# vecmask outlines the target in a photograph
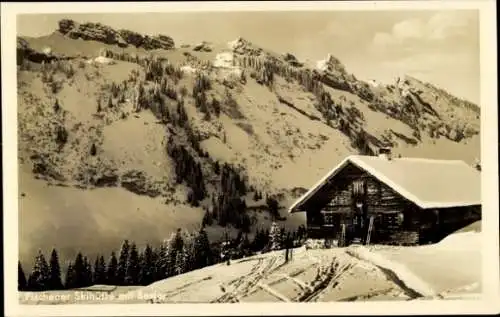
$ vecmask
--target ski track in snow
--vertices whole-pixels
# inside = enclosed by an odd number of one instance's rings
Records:
[[[300,296],[297,300],[301,302],[314,302],[319,300],[326,291],[331,289],[336,286],[340,277],[347,272],[353,267],[353,263],[348,263],[341,266],[337,258],[334,257],[328,265],[319,267],[317,276],[319,276],[319,280],[317,284],[314,288],[312,292]]]
[[[290,302],[290,299],[283,295],[278,292],[270,287],[269,285],[262,283],[258,282],[260,283],[257,283],[257,286],[261,288],[270,294],[281,300],[285,302]]]
[[[415,275],[404,266],[381,255],[362,247],[356,247],[320,252],[306,252],[287,262],[280,251],[272,252],[264,256],[250,257],[243,262],[252,261],[246,272],[237,277],[219,282],[219,287],[223,294],[210,301],[212,303],[232,303],[245,302],[251,295],[262,296],[264,292],[282,302],[317,302],[333,295],[336,301],[364,301],[378,298],[401,298],[401,300],[442,300],[462,298],[476,298],[480,297],[478,289],[479,283],[474,283],[451,288],[434,294],[431,288],[419,277]],[[345,283],[363,283],[358,271],[363,272],[373,272],[379,278],[386,279],[390,284],[376,290],[360,289],[358,294],[343,294],[341,288]],[[194,279],[188,283],[162,292],[164,301],[189,291],[193,286],[214,278],[210,275],[203,278]],[[239,272],[238,261],[234,261],[228,268]],[[288,282],[299,286],[288,289],[282,283]],[[149,302],[159,302],[153,300]]]
[[[262,280],[272,272],[273,267],[277,261],[277,256],[272,256],[265,258],[258,258],[258,262],[252,269],[248,275],[241,276],[241,277],[231,282],[227,287],[233,289],[226,292],[226,293],[212,302],[218,303],[231,302],[235,300],[240,301],[240,299],[249,295],[254,289],[259,287],[260,280]]]

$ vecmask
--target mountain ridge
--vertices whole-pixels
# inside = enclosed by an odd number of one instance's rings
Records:
[[[241,38],[225,43],[205,43],[164,49],[122,44],[101,34],[120,34],[100,24],[87,23],[84,37],[57,32],[42,38],[18,38],[18,95],[20,172],[25,180],[20,182],[21,236],[21,254],[26,258],[38,248],[57,244],[58,238],[40,224],[66,233],[64,221],[52,218],[54,214],[64,215],[64,206],[57,206],[57,195],[71,195],[84,204],[81,213],[96,214],[95,223],[116,221],[116,232],[146,242],[148,234],[139,234],[140,229],[153,232],[148,239],[159,241],[177,226],[197,226],[206,213],[216,218],[213,237],[225,227],[236,231],[268,226],[275,215],[270,213],[265,196],[277,198],[282,210],[344,157],[353,153],[374,154],[379,147],[392,147],[395,155],[466,160],[470,165],[479,155],[480,110],[437,87],[405,77],[393,84],[374,87],[350,74],[338,59],[328,55],[323,69],[309,67],[290,53],[274,53]],[[120,210],[130,218],[137,212],[121,202],[127,195],[138,196],[156,212],[147,216],[153,219],[172,216],[177,209],[188,210],[181,220],[159,224],[135,225],[119,220],[111,209]],[[94,228],[91,220],[75,237],[66,241],[67,247],[101,249],[97,240],[88,245],[75,239],[89,234],[107,240],[106,228]],[[123,197],[107,204],[105,210],[90,200],[114,189],[126,191],[108,196]],[[42,201],[38,192],[45,192],[44,184],[50,184],[52,200],[42,199],[47,211],[37,211],[35,201]],[[286,219],[286,225],[294,226],[304,220],[297,215]],[[37,233],[48,237],[32,243],[29,237]],[[39,218],[41,224],[22,221],[31,217]],[[101,245],[115,245],[117,237]],[[139,211],[136,216],[140,219],[145,216]]]

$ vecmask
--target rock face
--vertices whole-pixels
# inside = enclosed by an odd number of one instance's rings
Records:
[[[368,83],[357,80],[355,76],[347,72],[345,67],[337,58],[330,54],[329,53],[326,59],[318,61],[316,65],[317,69],[320,73],[320,80],[327,85],[334,88],[350,92],[357,95],[361,98],[367,101],[373,101],[374,96]]]
[[[193,51],[211,52],[212,50],[209,43],[205,42],[201,42],[193,47]]]
[[[53,60],[58,59],[58,57],[54,55],[50,52],[40,52],[36,51],[30,47],[27,41],[23,39],[18,37],[17,40],[17,44],[16,48],[17,54],[17,65],[21,65],[25,59],[37,63],[45,62],[49,62]]]
[[[330,54],[329,53],[327,57],[325,60],[321,60],[317,62],[317,68],[322,71],[335,72],[342,74],[347,74],[345,67],[337,58]]]
[[[230,49],[237,54],[244,55],[255,56],[259,56],[263,52],[262,48],[255,47],[251,43],[244,39],[240,37],[235,40],[230,42],[228,42],[228,48]]]
[[[298,60],[293,54],[289,53],[285,53],[283,56],[284,60],[290,64],[291,65],[295,67],[302,67],[303,65],[304,64],[298,61]]]
[[[112,45],[117,45],[120,47],[126,47],[130,45],[148,50],[157,49],[171,49],[175,47],[175,43],[171,37],[164,35],[149,36],[140,34],[129,30],[115,30],[109,26],[98,23],[86,23],[80,24],[72,20],[64,19],[59,22],[58,32],[73,39],[93,40]]]

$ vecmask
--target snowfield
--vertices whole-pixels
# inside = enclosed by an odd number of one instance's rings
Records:
[[[321,249],[310,249],[300,248],[294,249],[292,259],[285,264],[283,251],[277,251],[233,261],[229,265],[222,263],[163,280],[144,287],[122,287],[98,285],[84,289],[35,293],[31,292],[22,292],[19,297],[21,304],[120,303],[189,303],[266,302],[314,302],[436,299],[476,299],[480,297],[481,283],[481,254],[480,241],[481,233],[475,232],[456,233],[434,245],[411,247],[368,246],[352,246],[345,248]]]

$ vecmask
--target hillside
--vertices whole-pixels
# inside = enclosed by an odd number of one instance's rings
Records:
[[[18,133],[20,221],[20,258],[29,268],[35,251],[58,247],[62,259],[72,258],[79,249],[91,255],[107,253],[127,237],[141,245],[159,243],[177,228],[197,228],[206,212],[215,220],[208,232],[215,241],[226,226],[233,233],[269,226],[272,216],[266,203],[266,196],[275,197],[283,210],[301,193],[348,154],[356,153],[373,154],[379,146],[392,147],[395,155],[464,160],[471,164],[479,157],[480,110],[478,106],[454,97],[441,89],[411,77],[400,78],[390,85],[375,85],[361,81],[347,71],[340,61],[331,55],[311,67],[304,64],[289,53],[281,54],[267,50],[241,38],[225,43],[196,43],[190,46],[176,47],[173,39],[165,35],[148,36],[91,23],[81,25],[64,19],[53,34],[38,38],[18,38]],[[283,220],[283,225],[294,228],[303,221],[303,215],[295,215]]]
[[[454,233],[436,245],[400,248],[388,247],[370,249],[360,246],[322,250],[313,250],[295,249],[292,259],[288,262],[284,261],[283,251],[277,251],[233,261],[229,266],[223,263],[201,269],[159,281],[143,287],[123,287],[96,285],[82,289],[36,293],[24,292],[19,294],[20,302],[24,304],[119,303],[215,303],[296,302],[371,301],[458,299],[476,299],[480,297],[481,283],[481,257],[480,244],[481,234],[476,232]]]

